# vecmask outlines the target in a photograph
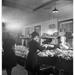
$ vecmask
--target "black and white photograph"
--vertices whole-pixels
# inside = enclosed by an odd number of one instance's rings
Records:
[[[74,65],[73,61],[74,61],[73,55],[74,51],[73,46],[73,38],[74,33],[73,29],[74,25],[73,12],[73,0],[2,0],[2,18],[1,22],[2,30],[2,50],[1,54],[2,58],[2,62],[1,66],[2,66],[1,72],[2,70],[2,75],[74,75]]]

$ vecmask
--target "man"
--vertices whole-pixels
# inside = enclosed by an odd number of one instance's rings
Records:
[[[40,38],[39,40],[39,34],[37,32],[33,32],[31,35],[32,35],[32,40],[30,41],[28,47],[29,45],[29,53],[27,58],[27,62],[26,67],[27,65],[26,69],[27,68],[29,74],[27,75],[36,75],[36,73],[39,69],[38,59],[37,54],[37,50],[43,50],[44,48],[40,46],[39,42]]]

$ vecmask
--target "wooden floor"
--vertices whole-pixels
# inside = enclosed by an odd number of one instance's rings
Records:
[[[13,68],[12,73],[12,75],[28,75],[26,70],[24,69],[25,68],[19,65],[17,65],[17,66]],[[6,71],[4,69],[2,72],[2,75],[7,75]]]

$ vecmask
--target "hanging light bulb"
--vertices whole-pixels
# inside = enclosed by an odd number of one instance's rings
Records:
[[[52,12],[54,13],[58,13],[59,12],[57,8],[55,7]]]
[[[58,13],[59,11],[56,7],[56,1],[55,3],[55,8],[51,11],[54,13]]]

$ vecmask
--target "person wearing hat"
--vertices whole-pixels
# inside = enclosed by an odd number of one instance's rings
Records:
[[[41,50],[40,51],[44,49],[41,45],[40,47],[39,39],[40,41],[39,34],[37,32],[33,32],[31,35],[31,40],[28,45],[29,47],[29,52],[27,57],[26,68],[28,71],[28,75],[36,75],[36,73],[39,69],[38,61],[37,56],[37,50]]]

